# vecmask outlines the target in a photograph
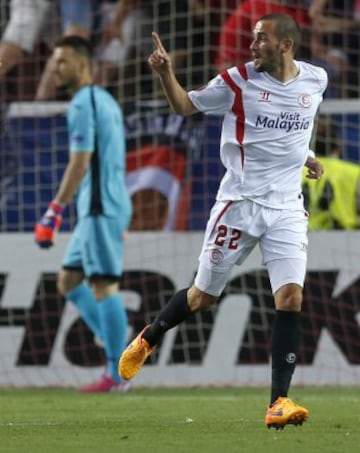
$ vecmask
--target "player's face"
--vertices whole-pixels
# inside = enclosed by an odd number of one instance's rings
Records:
[[[275,21],[267,20],[269,21],[258,21],[253,30],[253,40],[250,46],[250,48],[253,58],[255,69],[257,72],[261,72],[265,71],[269,73],[276,72],[282,64],[282,44],[277,37],[275,32],[277,25]]]
[[[53,62],[53,71],[55,79],[56,86],[61,89],[72,92],[78,88],[79,82],[81,75],[81,60],[71,47],[56,47],[52,56]]]

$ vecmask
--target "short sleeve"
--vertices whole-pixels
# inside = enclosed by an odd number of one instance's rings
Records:
[[[81,95],[75,97],[69,106],[68,117],[68,123],[69,145],[70,152],[92,152],[94,148],[95,131],[94,126],[94,114],[89,97],[89,93],[81,93]]]
[[[196,90],[189,91],[188,95],[195,107],[200,111],[206,114],[224,114],[231,109],[234,99],[234,94],[233,92],[224,81],[221,76],[216,76],[214,79],[210,80],[208,84]]]

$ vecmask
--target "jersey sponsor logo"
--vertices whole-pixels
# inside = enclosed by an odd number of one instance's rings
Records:
[[[311,95],[307,94],[308,93],[304,93],[299,96],[298,101],[299,105],[305,108],[309,108],[310,107],[312,103],[312,99]]]
[[[299,130],[307,130],[310,126],[310,121],[306,119],[300,117],[299,113],[286,112],[282,112],[275,118],[271,118],[265,115],[258,115],[255,122],[255,126],[264,128],[273,129],[282,129],[288,132]]]

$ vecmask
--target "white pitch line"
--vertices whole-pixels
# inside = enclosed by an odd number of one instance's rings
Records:
[[[24,422],[12,422],[8,421],[10,422],[0,422],[0,426],[3,427],[16,427],[39,426],[57,426],[61,424],[59,423],[38,421]]]

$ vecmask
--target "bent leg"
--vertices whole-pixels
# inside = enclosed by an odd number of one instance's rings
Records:
[[[172,296],[168,302],[159,313],[152,324],[144,331],[143,338],[147,340],[150,346],[154,346],[159,343],[160,340],[166,331],[174,327],[182,322],[195,312],[203,309],[216,302],[218,298],[205,293],[200,290],[194,285],[188,289],[182,289]]]

